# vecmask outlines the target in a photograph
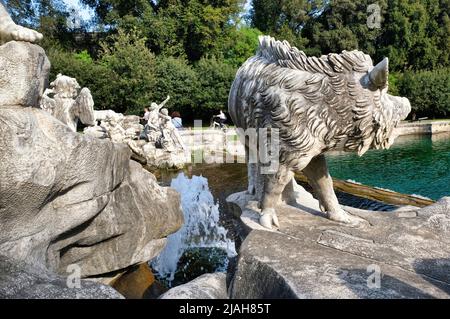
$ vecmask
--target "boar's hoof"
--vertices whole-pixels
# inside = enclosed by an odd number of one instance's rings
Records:
[[[279,228],[279,223],[278,218],[274,209],[272,208],[267,208],[269,209],[264,209],[262,213],[262,217],[260,219],[260,224],[264,227],[268,229],[272,229],[272,225],[277,226],[275,227]]]
[[[369,226],[370,226],[369,222],[362,218],[352,215],[345,211],[341,209],[336,212],[327,212],[328,218],[331,220],[345,224],[350,227],[354,227],[363,228]]]

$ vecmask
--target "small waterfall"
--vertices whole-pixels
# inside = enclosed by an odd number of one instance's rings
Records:
[[[157,272],[159,277],[163,278],[170,283],[174,280],[174,278],[179,260],[188,249],[199,248],[211,248],[223,250],[229,258],[236,256],[235,245],[233,241],[227,238],[227,230],[223,227],[219,225],[219,205],[215,202],[212,194],[209,189],[207,179],[199,176],[194,176],[191,180],[181,172],[171,183],[171,187],[178,191],[181,195],[181,201],[185,222],[183,227],[176,233],[169,236],[166,247],[158,257],[153,260],[151,266]]]

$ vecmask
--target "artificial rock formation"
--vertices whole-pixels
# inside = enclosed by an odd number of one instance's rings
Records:
[[[435,204],[424,208],[405,207],[393,212],[376,212],[344,207],[345,210],[368,221],[371,226],[356,228],[324,218],[319,202],[297,184],[296,191],[304,199],[294,207],[285,203],[278,206],[280,229],[276,231],[262,227],[259,223],[260,210],[254,197],[244,192],[231,195],[227,200],[233,212],[239,219],[246,238],[241,247],[233,282],[231,286],[230,297],[239,299],[268,298],[333,299],[450,298],[450,198],[444,198]]]
[[[56,274],[48,270],[33,266],[28,263],[15,260],[4,256],[0,256],[0,299],[102,299],[121,299],[125,298],[112,287],[84,280],[72,279]]]
[[[47,84],[48,75],[50,67],[50,64],[43,49],[30,43],[22,42],[12,41],[0,46],[0,107],[15,105],[26,107],[27,106],[38,107],[41,94]]]
[[[226,273],[214,273],[210,274],[205,274],[184,285],[181,285],[171,289],[158,298],[161,299],[228,299],[226,277]]]
[[[330,219],[354,225],[368,225],[365,221],[342,210],[335,195],[324,155],[325,151],[334,150],[356,151],[361,156],[370,148],[388,148],[394,141],[394,129],[401,120],[406,118],[411,109],[409,101],[405,98],[395,97],[388,94],[388,60],[385,59],[374,67],[370,57],[358,51],[344,52],[321,57],[309,57],[285,41],[281,42],[266,36],[260,38],[260,45],[257,54],[246,62],[238,71],[230,93],[229,112],[236,126],[245,130],[254,128],[259,136],[265,134],[264,129],[271,128],[264,146],[273,151],[267,163],[256,157],[253,139],[249,139],[246,146],[251,159],[257,158],[249,163],[249,193],[256,195],[262,209],[261,224],[268,228],[278,225],[275,209],[283,197],[295,202],[297,196],[292,187],[295,172],[303,171],[314,189],[319,195],[322,209]],[[272,169],[264,168],[265,164],[271,164]]]
[[[37,106],[48,78],[49,63],[42,48],[33,44],[13,41],[0,46],[0,96],[0,203],[0,249],[2,276],[0,283],[0,295],[7,297],[42,297],[57,298],[79,292],[83,297],[92,298],[121,296],[110,292],[103,294],[94,289],[68,292],[64,287],[64,278],[73,266],[79,267],[80,277],[97,277],[148,261],[157,255],[164,247],[166,237],[181,228],[183,217],[178,194],[173,189],[160,187],[153,176],[137,163],[130,160],[131,152],[127,146],[75,133],[68,126]],[[23,284],[45,286],[47,280],[53,280],[40,295],[24,291]],[[15,88],[14,94],[4,94],[5,87]],[[13,274],[21,274],[30,280],[23,280]]]
[[[77,126],[79,119],[84,125],[91,126],[95,125],[94,116],[94,102],[89,89],[83,88],[82,90],[76,79],[58,73],[56,80],[50,83],[50,88],[45,90],[40,103],[41,108],[53,115],[56,118],[68,126],[73,132],[77,132]]]
[[[153,176],[136,163],[130,160],[130,151],[126,146],[77,134],[49,114],[37,108],[25,108],[12,107],[1,109],[0,119],[3,124],[0,129],[0,144],[2,169],[0,173],[0,201],[2,209],[1,219],[0,252],[18,259],[43,264],[56,271],[63,271],[69,264],[76,263],[82,267],[83,276],[99,275],[152,259],[164,246],[166,236],[176,231],[182,225],[182,215],[177,193],[171,189],[159,187]]]

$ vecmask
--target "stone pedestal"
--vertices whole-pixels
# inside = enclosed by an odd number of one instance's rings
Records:
[[[253,198],[245,193],[232,194],[228,199],[229,204],[246,230],[247,237],[241,247],[236,272],[231,291],[231,298],[423,298],[450,298],[450,198],[445,198],[434,205],[421,209],[403,209],[393,212],[379,212],[365,211],[344,207],[348,211],[369,221],[370,226],[363,228],[352,228],[326,219],[318,209],[318,203],[308,193],[304,193],[305,202],[297,203],[296,207],[285,205],[278,206],[280,230],[269,231],[258,224],[260,213]]]

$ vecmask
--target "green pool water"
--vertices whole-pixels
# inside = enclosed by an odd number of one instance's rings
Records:
[[[400,136],[389,150],[370,150],[363,157],[359,157],[355,154],[351,153],[328,154],[327,157],[331,175],[336,178],[346,180],[352,180],[363,184],[392,190],[402,193],[419,195],[437,200],[445,196],[450,196],[450,134],[439,134],[432,136]]]

